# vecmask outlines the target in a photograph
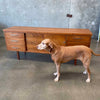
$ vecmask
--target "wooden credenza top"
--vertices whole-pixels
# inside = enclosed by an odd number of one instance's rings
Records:
[[[91,35],[92,37],[92,32],[88,29],[79,29],[65,28],[52,28],[38,27],[29,27],[17,26],[13,26],[15,27],[6,28],[8,29],[3,29],[4,32],[19,32],[32,33],[43,33],[44,34],[46,33],[50,34],[48,33],[53,34],[61,34],[74,35],[74,34],[77,35]]]

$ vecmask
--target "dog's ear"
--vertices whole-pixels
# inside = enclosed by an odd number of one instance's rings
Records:
[[[52,42],[49,43],[50,48],[54,48],[54,46]]]

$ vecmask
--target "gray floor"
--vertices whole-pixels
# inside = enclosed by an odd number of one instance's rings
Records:
[[[100,57],[93,56],[91,60],[91,64],[90,68],[92,73],[91,78],[92,78],[91,83],[86,83],[85,81],[87,77],[87,75],[83,75],[82,73],[84,70],[83,66],[82,66],[81,62],[78,61],[78,65],[76,66],[73,65],[73,61],[63,64],[62,63],[61,72],[61,78],[59,82],[57,83],[56,83],[52,80],[56,77],[52,76],[55,71],[55,66],[53,62],[51,60],[50,55],[38,54],[31,53],[27,53],[25,57],[24,53],[20,53],[21,55],[21,60],[18,61],[16,57],[16,52],[7,51],[6,48],[5,43],[3,38],[0,38],[0,100],[100,100]],[[92,40],[91,48],[97,53],[100,53],[100,44],[99,42],[99,46],[96,41],[97,40]]]

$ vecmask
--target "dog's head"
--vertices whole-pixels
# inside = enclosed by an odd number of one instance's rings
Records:
[[[46,49],[50,51],[50,50],[54,48],[54,43],[49,39],[44,39],[37,47],[37,49],[42,50]]]

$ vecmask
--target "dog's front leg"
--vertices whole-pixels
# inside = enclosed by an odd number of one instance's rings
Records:
[[[56,63],[56,67],[57,73],[56,71],[57,77],[53,80],[56,82],[60,81],[59,80],[60,74],[60,64]]]
[[[52,74],[56,76],[57,74],[57,73],[56,71],[55,73]]]

